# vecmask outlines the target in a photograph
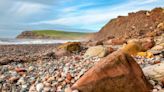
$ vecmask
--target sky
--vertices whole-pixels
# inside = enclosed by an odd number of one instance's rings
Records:
[[[96,32],[100,30],[107,22],[113,18],[115,18],[120,15],[125,16],[123,15],[127,15],[130,12],[135,12],[141,10],[150,10],[156,7],[164,7],[164,0],[0,0],[0,38],[7,37],[14,37],[23,31],[38,30],[44,30],[48,29],[55,30],[74,31],[79,32]]]

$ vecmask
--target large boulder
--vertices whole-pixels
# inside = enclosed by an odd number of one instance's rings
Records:
[[[76,52],[80,52],[81,50],[81,43],[79,42],[68,42],[63,44],[62,44],[57,47],[58,48],[54,50],[56,57],[59,58],[63,56],[69,56],[71,53]]]
[[[69,52],[79,52],[81,49],[81,43],[79,42],[68,42],[66,43],[65,43],[61,45],[58,46],[58,49],[63,49]]]
[[[152,87],[146,79],[140,67],[132,57],[128,54],[127,54],[120,50],[119,50],[115,52],[114,52],[103,59],[88,71],[72,86],[72,90],[79,90],[79,92],[150,92],[150,91]]]
[[[155,80],[160,80],[164,79],[164,63],[160,63],[158,64],[157,64],[145,67],[144,69],[143,67],[143,71],[145,75],[150,77],[151,78]]]
[[[106,55],[108,52],[107,48],[101,45],[97,46],[90,47],[85,53],[84,56],[87,57],[96,57],[94,56],[102,57],[106,56]]]

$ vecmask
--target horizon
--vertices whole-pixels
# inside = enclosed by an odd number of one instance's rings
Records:
[[[60,1],[56,0],[46,0],[48,1],[42,0],[23,0],[25,1],[19,0],[14,0],[16,1],[8,0],[1,0],[0,3],[0,15],[1,13],[0,22],[0,38],[13,38],[23,31],[38,30],[59,30],[63,31],[80,32],[97,32],[108,22],[112,19],[117,17],[118,16],[124,16],[128,15],[129,12],[135,12],[141,10],[150,10],[157,7],[162,7],[164,6],[164,2],[161,0],[123,0],[125,1],[117,0],[118,1],[114,0],[109,1],[105,0],[77,0],[79,1],[73,0],[64,0]]]

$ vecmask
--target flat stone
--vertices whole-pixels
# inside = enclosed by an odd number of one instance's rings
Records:
[[[150,77],[154,79],[155,80],[160,80],[164,78],[164,62],[161,63],[149,66],[143,68],[143,71],[145,75]]]

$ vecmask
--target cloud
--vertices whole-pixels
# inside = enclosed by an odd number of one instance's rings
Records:
[[[60,11],[64,13],[68,13],[72,12],[77,11],[82,8],[89,6],[94,5],[94,3],[86,3],[78,5],[77,5],[61,8],[63,9],[59,9]]]
[[[10,10],[11,13],[17,15],[17,16],[21,16],[25,17],[32,14],[37,14],[39,11],[39,13],[43,12],[46,7],[46,6],[39,4],[27,3],[17,2],[14,7]]]
[[[67,7],[66,9],[62,9],[64,10],[62,11],[69,12],[69,16],[68,17],[66,12],[65,16],[49,20],[42,21],[35,23],[38,24],[43,24],[41,23],[50,24],[59,24],[69,26],[74,26],[81,25],[77,27],[86,28],[90,28],[94,30],[101,29],[94,26],[95,25],[99,24],[100,25],[104,25],[111,19],[116,17],[120,15],[126,15],[130,12],[136,11],[142,9],[150,9],[156,7],[153,5],[149,6],[148,3],[151,4],[155,2],[158,2],[158,0],[138,0],[134,1],[130,1],[127,3],[120,4],[112,6],[105,6],[101,7],[82,10],[79,10],[79,13],[72,13],[72,11],[77,10],[77,7],[79,6],[75,6]],[[91,27],[93,26],[94,28]]]

